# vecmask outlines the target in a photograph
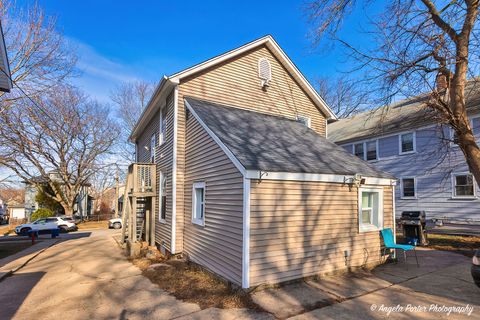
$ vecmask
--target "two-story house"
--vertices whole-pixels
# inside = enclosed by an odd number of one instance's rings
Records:
[[[479,187],[469,170],[463,154],[455,142],[453,131],[446,125],[439,124],[434,112],[425,105],[429,95],[425,95],[406,100],[329,124],[328,129],[330,140],[341,146],[350,153],[393,175],[398,178],[395,198],[396,216],[400,215],[402,211],[419,210],[426,211],[427,219],[480,221],[480,210]],[[480,87],[476,80],[471,80],[467,87],[467,108],[475,135],[480,138]]]
[[[336,118],[331,110],[271,36],[266,36],[170,76],[163,78],[133,131],[130,138],[136,145],[136,163],[130,166],[127,186],[128,202],[125,206],[129,240],[132,244],[144,234],[150,243],[171,254],[182,254],[226,279],[245,288],[265,283],[273,283],[337,270],[381,263],[381,241],[379,230],[385,227],[393,227],[393,189],[394,177],[353,156],[326,139],[326,120]],[[136,219],[128,212],[135,212]]]

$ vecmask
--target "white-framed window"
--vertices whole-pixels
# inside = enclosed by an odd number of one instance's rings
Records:
[[[151,136],[150,143],[150,162],[155,163],[156,144],[156,137],[155,133]]]
[[[475,181],[473,175],[470,173],[452,173],[452,197],[461,199],[462,198],[475,198],[476,194]]]
[[[399,135],[399,153],[402,154],[414,153],[416,150],[416,136],[415,132],[410,132],[408,133],[404,133]]]
[[[373,160],[377,160],[377,142],[376,140],[374,141],[369,141],[365,143],[366,155],[366,160],[368,161]]]
[[[359,204],[359,214],[358,218],[359,222],[359,232],[377,231],[383,229],[383,189],[379,188],[359,188],[358,202]]]
[[[162,223],[166,223],[166,217],[167,197],[167,179],[166,175],[162,172],[160,172],[160,193],[159,197],[160,201],[159,206],[159,221]]]
[[[354,155],[355,155],[360,158],[363,159],[365,158],[364,151],[364,143],[356,143],[358,144],[354,144]]]
[[[296,121],[304,125],[309,128],[311,127],[311,119],[308,117],[300,115],[297,115],[297,117]]]
[[[203,226],[205,225],[205,193],[206,189],[205,182],[197,182],[193,184],[192,193],[192,223],[197,224]]]
[[[401,198],[404,199],[413,199],[417,198],[417,193],[416,178],[414,177],[404,177],[400,179],[401,189],[400,187],[401,193]]]
[[[165,142],[166,138],[167,117],[167,106],[165,106],[161,109],[160,114],[159,142],[159,145],[161,145]]]

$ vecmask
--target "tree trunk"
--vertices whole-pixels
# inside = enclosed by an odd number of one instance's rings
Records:
[[[67,216],[71,216],[72,218],[73,214],[73,207],[69,206],[64,206],[65,215]]]
[[[480,186],[480,149],[478,145],[475,140],[474,134],[473,134],[472,130],[468,130],[467,132],[458,136],[459,141],[459,145],[464,155],[471,173],[473,174],[478,185]]]

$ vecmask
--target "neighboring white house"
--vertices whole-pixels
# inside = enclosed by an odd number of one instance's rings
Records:
[[[11,75],[10,70],[7,53],[6,51],[6,47],[4,39],[3,30],[0,21],[0,91],[8,92],[12,89],[13,85],[10,75]]]

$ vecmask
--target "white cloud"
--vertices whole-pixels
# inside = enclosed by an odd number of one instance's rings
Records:
[[[77,51],[79,58],[77,66],[80,72],[80,76],[73,79],[73,83],[81,88],[93,97],[103,102],[108,102],[111,91],[120,83],[125,82],[143,79],[141,75],[143,70],[139,70],[138,67],[132,66],[118,62],[111,58],[103,55],[98,52],[91,46],[76,39],[69,38],[68,40]],[[144,74],[149,74],[145,72]]]

